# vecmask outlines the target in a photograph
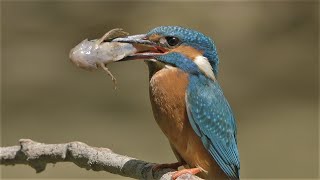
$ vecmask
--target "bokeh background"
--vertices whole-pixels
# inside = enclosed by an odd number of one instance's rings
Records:
[[[102,71],[88,72],[77,68],[69,62],[68,55],[70,49],[85,38],[93,39],[101,37],[105,32],[113,28],[120,27],[133,34],[144,33],[158,25],[178,25],[196,29],[213,38],[217,46],[221,62],[219,80],[232,107],[238,123],[238,134],[241,162],[241,178],[318,178],[319,145],[318,132],[318,87],[319,80],[318,73],[318,30],[318,1],[287,1],[275,2],[244,1],[212,2],[149,2],[145,1],[129,2],[95,1],[97,2],[75,1],[44,2],[36,1],[1,1],[1,82],[2,99],[1,104],[1,146],[17,145],[19,138],[27,138],[46,143],[60,143],[72,141],[81,141],[93,146],[108,147],[118,153],[153,162],[174,162],[175,158],[166,139],[154,121],[148,97],[148,71],[144,62],[134,62],[116,63],[109,66],[118,80],[118,90],[114,91],[110,78]],[[60,163],[55,165],[49,165],[44,173],[37,174],[29,167],[20,165],[16,166],[2,167],[2,178],[111,178],[126,179],[119,176],[103,172],[86,171],[70,163]]]

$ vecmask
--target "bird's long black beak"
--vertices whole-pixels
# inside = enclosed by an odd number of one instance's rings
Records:
[[[160,47],[158,44],[149,40],[148,39],[146,34],[138,34],[140,35],[135,35],[124,37],[113,39],[112,42],[130,43],[131,44],[136,48],[137,52],[134,54],[130,56],[128,56],[118,61],[137,60],[142,60],[155,59],[155,57],[163,54],[164,53],[165,53]]]

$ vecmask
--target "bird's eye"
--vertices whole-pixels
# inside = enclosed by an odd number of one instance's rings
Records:
[[[167,44],[172,47],[175,46],[179,45],[181,41],[176,37],[170,36],[166,36],[168,37],[165,37]]]

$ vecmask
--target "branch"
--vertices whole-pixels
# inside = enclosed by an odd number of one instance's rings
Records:
[[[46,144],[33,141],[29,139],[19,139],[20,146],[0,147],[0,153],[1,165],[8,165],[25,164],[29,165],[39,173],[45,170],[47,163],[68,162],[72,162],[78,166],[87,170],[104,171],[119,175],[136,179],[154,179],[167,180],[171,179],[172,172],[174,172],[174,169],[162,169],[152,173],[152,167],[156,164],[143,161],[133,158],[117,154],[106,148],[91,147],[81,142],[73,142],[62,144]],[[197,180],[201,179],[196,176],[188,174],[184,174],[177,179],[186,179]]]

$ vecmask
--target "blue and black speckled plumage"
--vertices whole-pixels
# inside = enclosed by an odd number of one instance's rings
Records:
[[[202,75],[191,75],[189,78],[189,83],[186,100],[187,102],[188,114],[189,120],[196,133],[201,139],[204,145],[228,177],[235,179],[239,178],[240,164],[236,136],[236,124],[230,107],[224,96],[219,84]]]

